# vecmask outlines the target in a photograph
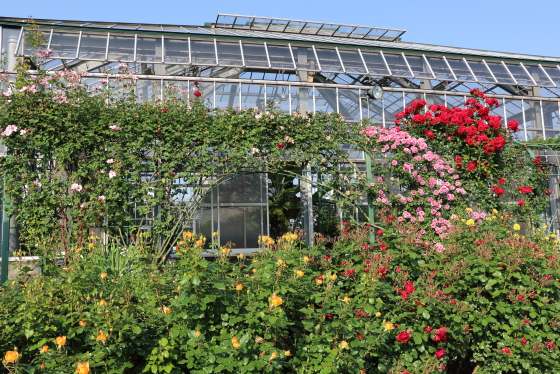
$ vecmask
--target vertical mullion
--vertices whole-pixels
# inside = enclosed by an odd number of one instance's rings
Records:
[[[162,57],[161,58],[161,62],[162,64],[165,63],[165,38],[163,34],[162,36],[161,43],[161,48],[162,52],[161,53]]]
[[[245,67],[246,65],[245,61],[244,56],[243,46],[241,40],[239,40],[240,50],[242,61],[242,66]]]
[[[358,99],[359,107],[360,117],[360,121],[363,121],[363,111],[362,104],[363,100],[362,99],[362,95],[361,89],[358,89],[358,93],[359,101]]]
[[[217,42],[216,38],[214,38],[214,44],[215,58],[216,64],[219,65],[219,59],[218,55]]]
[[[77,46],[76,55],[76,59],[79,59],[80,54],[81,44],[83,33],[83,31],[80,31],[79,33],[79,37]],[[49,48],[50,50],[50,46],[52,38],[51,36],[51,40],[49,42]]]
[[[136,62],[137,60],[137,42],[138,34],[135,34],[134,37],[134,44],[133,57],[133,61]]]
[[[289,107],[289,111],[291,115],[292,112],[292,106],[291,93],[291,89],[292,87],[289,83],[288,86],[288,93]]]
[[[189,60],[189,64],[192,65],[192,54],[191,43],[191,39],[192,38],[188,37],[188,52]]]
[[[103,60],[107,61],[108,59],[108,55],[110,39],[110,34],[112,33],[108,32],[107,37],[106,48],[105,55],[105,59]]]
[[[340,113],[339,104],[339,88],[337,85],[336,90],[336,112],[339,113]]]
[[[49,40],[47,45],[47,49],[50,49],[52,41],[54,30],[55,29],[51,29],[51,31],[49,35]],[[80,30],[80,35],[79,40],[81,36],[81,32]]]
[[[20,53],[18,52],[21,44],[23,40],[23,34],[24,30],[23,26],[20,30],[20,33],[17,44],[16,43],[15,53],[16,55],[19,54],[23,55],[24,50],[22,48],[22,53]]]
[[[239,97],[239,107],[241,110],[242,106],[242,86],[241,82],[238,83]]]
[[[521,99],[522,113],[523,123],[524,135],[525,141],[528,141],[527,131],[526,124],[526,120],[524,103],[524,99]]]
[[[540,100],[539,99],[540,109],[541,118],[542,128],[543,126],[542,131],[543,139],[546,140],[545,123],[544,115],[543,110],[543,102]]]

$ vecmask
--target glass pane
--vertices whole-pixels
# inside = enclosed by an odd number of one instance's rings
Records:
[[[429,69],[429,68],[425,62],[423,57],[418,55],[412,55],[406,54],[406,58],[415,76],[421,78],[431,78],[433,77]]]
[[[281,111],[286,112],[290,112],[289,105],[289,100],[288,87],[282,86],[277,86],[267,85],[266,89],[266,93],[267,101],[274,101],[275,106],[279,107]]]
[[[257,207],[246,207],[245,225],[246,231],[246,242],[245,244],[246,248],[259,248],[258,241],[258,237],[265,234],[263,227],[263,223],[265,223],[265,217],[266,211],[264,207],[255,206]]]
[[[358,50],[338,50],[343,63],[346,72],[351,73],[365,74],[366,72],[363,62],[359,54]]]
[[[218,56],[220,66],[243,66],[240,44],[235,42],[223,42],[219,41],[221,42],[217,42]]]
[[[220,245],[224,245],[231,241],[238,248],[245,248],[245,207],[220,207]]]
[[[487,65],[492,71],[496,79],[499,83],[511,84],[515,84],[516,83],[511,77],[507,70],[505,68],[501,63],[491,62],[487,61]]]
[[[273,45],[268,44],[267,46],[269,55],[270,62],[272,67],[282,69],[288,69],[293,70],[294,66],[289,47],[285,46],[281,46]]]
[[[161,38],[151,37],[142,37],[138,36],[137,41],[137,61],[161,62]]]
[[[384,100],[383,100],[385,115],[385,121],[384,125],[389,127],[394,125],[394,123],[397,114],[403,112],[404,109],[403,104],[403,94],[396,92],[390,92],[384,91]]]
[[[119,61],[133,61],[134,53],[134,35],[119,35],[111,34],[109,42],[108,60]]]
[[[384,53],[385,58],[389,67],[391,71],[392,75],[399,76],[408,77],[412,77],[407,65],[402,55],[400,54],[396,54]]]
[[[264,92],[264,85],[256,85],[242,84],[242,105],[241,105],[243,109],[248,109],[256,107],[260,110],[264,110],[265,106],[264,97],[265,97]]]
[[[544,122],[545,132],[547,138],[556,136],[556,131],[560,130],[559,111],[558,102],[551,102],[543,101],[542,104],[544,118]]]
[[[366,51],[362,50],[362,55],[369,71],[369,74],[374,75],[386,76],[390,74],[389,73],[380,52],[370,51]]]
[[[558,87],[560,87],[560,69],[557,67],[548,66],[542,65],[548,75],[556,85]]]
[[[360,91],[355,89],[340,89],[339,87],[338,93],[339,107],[339,111],[344,117],[346,122],[356,122],[360,121],[360,108],[359,104],[360,98]]]
[[[495,81],[490,72],[486,67],[482,61],[476,60],[467,60],[468,63],[479,82],[495,82]]]
[[[159,80],[137,80],[136,83],[136,94],[138,97],[138,102],[142,102],[155,101],[159,100],[161,96],[161,85]]]
[[[431,56],[429,58],[427,55],[427,59],[431,67],[434,74],[438,80],[454,80],[453,75],[443,58]]]
[[[504,123],[507,123],[512,120],[516,120],[520,124],[518,132],[513,134],[515,140],[525,141],[525,135],[523,118],[522,111],[522,102],[519,100],[505,100],[505,114]]]
[[[186,64],[190,63],[189,60],[188,39],[173,39],[165,37],[164,41],[165,53],[165,63],[173,63]]]
[[[187,100],[190,98],[189,83],[188,81],[164,81],[164,88],[165,86],[164,93],[165,97],[168,99],[176,98],[182,100]]]
[[[296,47],[292,46],[292,51],[294,55],[294,58],[296,62],[297,69],[302,70],[313,70],[318,71],[318,65],[312,48],[308,47]]]
[[[214,44],[214,40],[203,40],[191,39],[190,43],[191,49],[191,54],[192,64],[199,65],[216,65],[216,58]]]
[[[85,59],[98,59],[105,60],[105,55],[107,43],[107,34],[101,34],[87,33],[83,32],[80,47],[80,58]]]
[[[239,90],[238,92],[239,85],[236,83],[230,84],[216,83],[216,107],[221,108],[239,106]]]
[[[335,49],[330,49],[316,48],[316,52],[321,66],[322,71],[335,72],[343,72],[343,70],[339,60],[338,55]]]
[[[268,64],[266,52],[264,44],[249,43],[243,43],[243,50],[246,66],[253,67],[268,67]]]
[[[509,63],[505,63],[508,69],[520,85],[534,85],[534,84],[523,68],[520,64]]]
[[[316,88],[315,91],[315,110],[325,112],[337,112],[337,94],[335,88]],[[343,114],[344,118],[347,116]]]
[[[312,89],[303,87],[291,87],[291,98],[292,102],[291,105],[292,111],[297,111],[301,113],[304,113],[308,111],[314,111],[313,94]]]
[[[525,67],[528,71],[531,76],[539,86],[552,87],[554,87],[552,83],[548,78],[542,69],[537,65],[524,64]]]
[[[456,76],[458,81],[475,81],[475,80],[464,61],[465,60],[459,59],[452,59],[448,58],[447,61],[448,61]]]
[[[524,100],[524,111],[527,134],[528,139],[543,138],[543,127],[540,109],[540,101]]]
[[[369,119],[374,125],[383,126],[383,105],[389,103],[390,103],[390,97],[395,96],[396,93],[384,92],[384,100],[374,100],[363,94],[361,101],[362,111],[362,119]],[[386,121],[393,123],[395,118],[393,114],[385,114]],[[402,106],[402,93],[401,96],[401,108]]]
[[[214,101],[214,87],[215,87],[213,82],[199,82],[199,87],[200,87],[199,91],[203,94],[200,98],[202,100],[208,105],[213,108],[215,104]],[[194,91],[194,86],[193,89]]]
[[[50,47],[53,53],[51,57],[66,58],[75,58],[78,44],[79,33],[75,32],[71,32],[55,31],[52,36]]]
[[[434,95],[426,94],[425,97],[426,95],[425,101],[426,99],[426,106],[428,107],[431,105],[445,105],[445,96],[441,95]]]
[[[446,97],[447,105],[448,108],[463,108],[466,101],[466,97],[462,96],[447,95]]]

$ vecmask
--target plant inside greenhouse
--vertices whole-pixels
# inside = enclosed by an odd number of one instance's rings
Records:
[[[314,101],[328,83],[310,64],[300,69],[293,54],[298,47],[284,45],[302,81],[285,91],[291,102],[287,108],[280,95],[265,96],[258,102],[235,102],[246,94],[241,81],[227,106],[216,103],[221,76],[201,73],[174,81],[148,77],[147,70],[162,67],[109,56],[112,37],[133,39],[132,60],[139,60],[144,36],[88,34],[90,30],[56,29],[37,21],[21,27],[14,66],[3,69],[0,96],[1,163],[3,188],[2,253],[19,259],[16,275],[6,279],[7,257],[3,255],[0,305],[2,373],[388,373],[553,373],[559,371],[560,317],[560,257],[556,218],[557,165],[552,162],[557,140],[529,136],[537,120],[508,114],[517,95],[507,100],[478,84],[452,100],[437,100],[423,92],[387,118],[386,98],[376,99],[377,92],[359,88],[359,121],[343,104],[351,88],[333,88],[336,104],[322,110]],[[105,62],[103,74],[77,68],[95,37],[106,40],[105,51],[87,63]],[[541,98],[527,105],[540,108],[541,122],[558,117],[559,102]],[[332,55],[312,45],[315,60],[349,57],[343,46]],[[382,118],[362,115],[362,106],[381,106]],[[239,42],[244,67],[256,50]],[[166,34],[156,41],[170,53],[159,56],[163,62],[173,54]],[[189,37],[186,57],[193,63],[198,41]],[[393,41],[376,36],[375,43],[394,43],[402,31],[394,30]],[[264,43],[269,69],[274,45]],[[219,17],[215,27],[237,28]],[[0,20],[1,31],[13,26],[14,20]],[[63,40],[66,44],[67,59],[56,48]],[[366,53],[357,50],[368,75]],[[394,84],[405,78],[387,73]],[[217,61],[219,40],[212,44]],[[552,102],[557,112],[542,109]],[[286,19],[283,32],[294,26]],[[423,54],[422,61],[437,65]],[[57,38],[63,31],[74,35]],[[323,35],[313,28],[308,34]]]

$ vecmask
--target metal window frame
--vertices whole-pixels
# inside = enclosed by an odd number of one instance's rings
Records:
[[[239,40],[240,51],[242,60],[242,66],[245,67],[246,67],[245,59],[244,56],[243,45],[241,40]]]
[[[295,71],[296,70],[297,72],[297,64],[296,66],[294,55],[292,50],[291,43],[288,43],[288,46],[290,53],[292,61],[292,63]]]
[[[270,59],[268,49],[267,43],[265,42],[264,41],[264,46],[266,54],[266,56],[268,64],[268,68],[270,69],[272,68]]]
[[[476,82],[480,82],[478,78],[474,73],[472,69],[468,63],[465,57],[463,57],[463,61],[467,67],[472,76],[475,80]]]
[[[18,41],[16,45],[15,51],[15,55],[18,55],[18,52],[20,48],[21,44],[23,40],[24,29],[23,26],[20,30],[20,34],[18,38]],[[24,53],[23,48],[21,54],[23,55]]]
[[[347,74],[346,73],[346,70],[338,49],[338,47],[335,47],[335,50],[337,55],[339,59],[340,65],[342,67],[343,73]],[[338,110],[337,111],[338,113]]]
[[[105,55],[104,61],[108,61],[108,53],[109,49],[110,37],[111,33],[109,31],[107,34],[106,46]]]
[[[192,65],[192,53],[191,42],[191,38],[190,36],[186,39],[188,39],[188,54],[189,60],[188,64],[191,65]]]
[[[542,101],[540,100],[538,100],[540,107],[541,120],[542,126],[542,135],[544,140],[546,140],[546,135],[545,126],[544,115]]]
[[[512,79],[515,83],[516,85],[520,85],[519,84],[517,80],[513,75],[507,66],[502,59],[501,62],[502,65],[506,70]]]
[[[215,57],[216,65],[220,65],[219,61],[217,45],[217,41],[215,37],[213,40],[214,48]]]
[[[54,29],[51,29],[50,33],[49,34],[49,40],[47,44],[47,49],[50,49],[53,35],[54,31]],[[83,31],[80,31],[80,36],[82,32]]]
[[[162,35],[161,42],[161,62],[162,64],[165,63],[165,40],[164,35]]]
[[[451,67],[446,57],[444,56],[442,56],[442,57],[445,62],[455,81],[458,81],[457,77],[454,71]],[[447,104],[446,105],[447,107]]]
[[[427,59],[425,55],[426,54],[422,54],[424,61],[428,67],[430,72],[432,76],[432,79],[436,79],[435,73],[434,72],[431,66],[431,65]]]
[[[379,52],[384,62],[386,67],[389,74],[389,76],[393,76],[393,75],[388,63],[387,62],[385,57],[383,51],[379,50]]]
[[[81,44],[82,39],[83,31],[80,31],[79,33],[79,37],[76,52],[76,59],[79,59],[80,54]],[[50,48],[51,39],[49,42],[49,50]]]
[[[358,49],[358,52],[365,69],[366,73],[366,75],[370,76],[369,70],[366,63],[365,64],[365,60],[361,51],[361,49]]]
[[[316,45],[312,44],[312,48],[318,67],[318,69],[321,73],[323,70],[321,64],[316,51],[315,46]]]
[[[401,52],[401,54],[407,66],[412,78],[416,78],[416,77],[410,66],[410,65],[404,53],[405,52]]]
[[[557,86],[554,81],[553,81],[549,75],[540,63],[538,65],[540,69],[541,69],[552,84],[554,87],[558,87]]]
[[[526,73],[527,75],[534,84],[534,86],[539,86],[534,79],[531,74],[530,74],[528,70],[522,62],[519,62],[519,63],[522,68]]]
[[[484,65],[490,73],[492,77],[494,80],[495,81],[490,83],[494,83],[498,84],[499,83],[495,76],[493,72],[490,68],[485,60],[483,59],[482,61]]]
[[[133,57],[133,62],[137,62],[137,46],[138,34],[134,34],[134,40]]]

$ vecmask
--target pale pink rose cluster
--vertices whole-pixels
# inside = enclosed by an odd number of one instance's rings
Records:
[[[17,132],[18,128],[17,126],[13,125],[8,125],[2,133],[0,133],[0,136],[4,136],[7,137],[11,136],[14,132]]]
[[[73,183],[70,187],[70,191],[82,192],[81,191],[83,190],[83,186],[82,185],[77,183]]]

